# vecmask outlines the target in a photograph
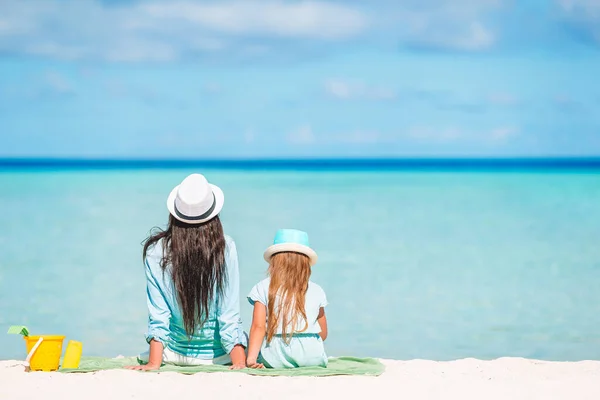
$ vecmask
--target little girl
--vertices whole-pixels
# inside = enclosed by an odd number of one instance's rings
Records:
[[[311,268],[317,261],[317,255],[309,246],[307,233],[290,229],[282,229],[277,232],[273,244],[264,253],[265,260],[269,262],[268,277],[255,285],[248,296],[248,300],[254,307],[246,365],[251,368],[292,368],[306,366],[326,366],[328,361],[323,342],[327,336],[327,324],[324,308],[328,304],[325,293],[320,286],[310,281]]]

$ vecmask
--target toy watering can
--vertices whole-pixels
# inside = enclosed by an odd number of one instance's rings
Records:
[[[59,369],[60,359],[62,352],[63,342],[66,336],[56,335],[40,335],[30,336],[28,329],[24,326],[11,326],[8,331],[9,334],[21,334],[25,341],[27,352],[27,356],[25,362],[25,366],[28,370],[35,371],[56,371]],[[62,369],[78,369],[82,351],[82,343],[71,339],[68,343],[62,365]]]

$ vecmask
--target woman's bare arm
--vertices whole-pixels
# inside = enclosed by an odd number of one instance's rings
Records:
[[[155,370],[159,369],[162,363],[162,360],[164,347],[162,343],[153,339],[150,342],[149,360],[147,364],[143,365],[131,366],[126,367],[127,369],[134,370],[143,370],[141,371]]]
[[[232,365],[229,369],[240,369],[244,368],[246,364],[245,361],[246,353],[245,355],[245,350],[244,346],[238,344],[237,346],[236,344],[230,353],[230,356],[232,361]]]

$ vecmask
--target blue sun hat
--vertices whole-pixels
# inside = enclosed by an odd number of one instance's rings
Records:
[[[265,250],[264,255],[264,259],[268,262],[270,262],[271,257],[275,254],[283,252],[294,252],[306,255],[310,260],[311,267],[317,263],[318,257],[315,251],[310,246],[307,232],[293,229],[281,229],[277,231],[272,245]]]

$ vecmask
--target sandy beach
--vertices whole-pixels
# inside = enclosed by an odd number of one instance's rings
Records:
[[[213,399],[243,398],[248,399],[337,399],[402,398],[414,400],[421,399],[460,399],[464,400],[523,399],[585,399],[596,400],[600,398],[600,361],[564,362],[551,362],[514,358],[502,358],[491,361],[468,359],[446,362],[420,360],[404,361],[382,360],[386,367],[386,372],[378,377],[349,376],[331,377],[257,377],[244,374],[224,373],[203,373],[192,375],[169,373],[153,374],[119,370],[80,374],[42,373],[24,373],[22,361],[0,361],[0,399],[7,400],[42,398],[47,399],[157,399],[207,397]]]

